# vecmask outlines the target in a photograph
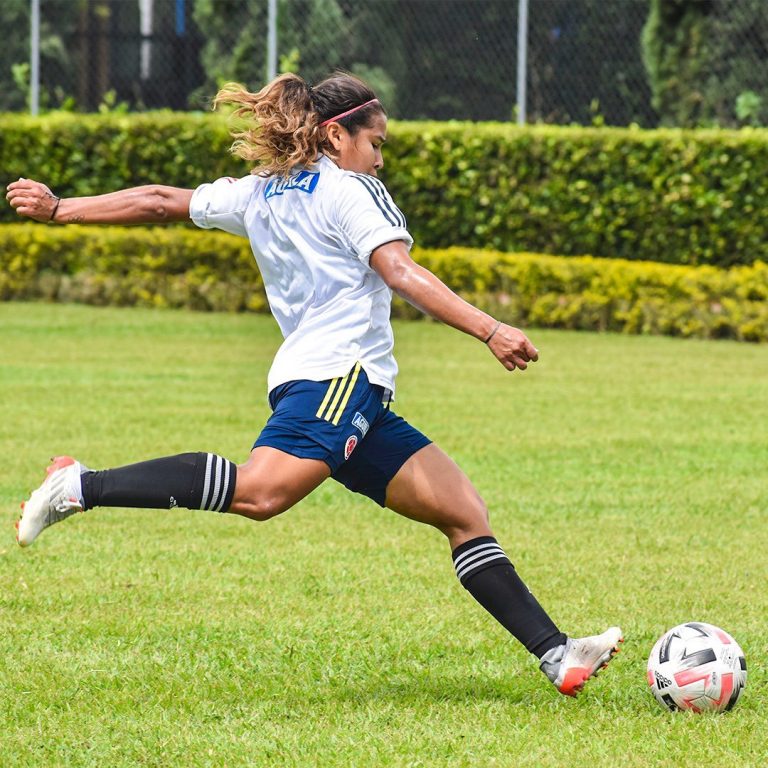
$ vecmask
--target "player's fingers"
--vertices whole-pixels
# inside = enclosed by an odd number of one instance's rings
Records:
[[[32,199],[36,197],[35,193],[32,189],[28,188],[20,188],[10,189],[10,187],[6,195],[9,200],[14,199],[23,198],[27,198]]]
[[[35,183],[31,180],[22,177],[17,180],[8,184],[7,189],[10,190],[17,190],[32,189]]]
[[[17,214],[35,219],[40,219],[42,215],[39,206],[32,201],[21,199],[11,204]]]
[[[9,197],[8,199],[11,206],[17,209],[22,206],[28,207],[34,204],[34,201],[26,195],[16,194]]]
[[[526,342],[526,350],[528,357],[529,361],[534,362],[538,361],[538,357],[539,353],[538,349],[528,340]]]

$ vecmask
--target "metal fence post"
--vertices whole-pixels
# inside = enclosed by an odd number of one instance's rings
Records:
[[[527,60],[528,20],[528,0],[519,0],[518,7],[517,65],[517,125],[524,125],[527,119],[526,104]]]
[[[268,7],[268,29],[267,52],[267,81],[269,82],[275,78],[277,74],[277,17],[278,13],[277,0],[269,0]]]
[[[39,112],[40,63],[40,0],[31,0],[30,55],[30,111],[33,116],[37,116]]]

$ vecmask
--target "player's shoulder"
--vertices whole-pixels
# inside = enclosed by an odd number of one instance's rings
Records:
[[[363,189],[373,189],[386,191],[385,185],[377,178],[368,174],[342,169],[326,156],[321,156],[316,162],[314,167],[321,173],[324,178],[330,185],[334,185],[357,191]]]
[[[351,181],[354,184],[360,185],[366,189],[373,190],[380,192],[388,193],[385,184],[377,177],[369,174],[350,171],[343,171],[345,177]]]
[[[390,205],[394,205],[392,198],[385,185],[381,180],[374,176],[365,173],[361,173],[340,169],[340,175],[337,183],[350,195],[358,198],[362,200],[372,200],[378,204],[383,201]]]
[[[250,174],[242,177],[237,177],[225,176],[217,178],[208,183],[202,185],[203,188],[208,187],[212,193],[228,195],[250,195],[260,185],[264,183],[264,179],[254,174]]]
[[[368,174],[346,171],[347,184],[351,185],[352,191],[356,199],[369,210],[376,211],[386,219],[392,226],[406,227],[405,217],[394,201],[383,182],[376,177]]]
[[[258,174],[251,173],[241,177],[227,176],[219,177],[210,181],[210,183],[225,185],[234,185],[249,186],[258,182],[259,178],[260,178]]]

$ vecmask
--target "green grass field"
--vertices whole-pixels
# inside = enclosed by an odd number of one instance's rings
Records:
[[[4,766],[574,766],[764,766],[768,760],[768,580],[766,515],[768,450],[768,346],[541,331],[530,332],[542,359],[526,373],[507,374],[479,343],[435,323],[396,324],[399,379],[397,410],[431,436],[465,468],[490,506],[496,534],[524,578],[564,630],[580,636],[618,622],[626,633],[625,649],[577,701],[558,696],[525,652],[471,600],[454,577],[448,547],[437,532],[396,516],[329,481],[295,509],[265,525],[205,512],[96,510],[45,532],[29,551],[16,547],[13,532],[19,501],[40,481],[48,457],[65,451],[96,468],[189,450],[211,450],[242,462],[267,415],[265,376],[279,336],[271,318],[0,303],[0,365],[3,534],[0,538],[0,764]],[[664,629],[692,618],[717,624],[732,632],[746,652],[750,681],[739,705],[727,715],[703,716],[664,713],[646,688],[645,665],[649,649]]]

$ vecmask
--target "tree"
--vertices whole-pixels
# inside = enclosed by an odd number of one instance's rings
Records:
[[[703,115],[703,96],[700,88],[706,57],[707,18],[711,12],[713,4],[711,0],[651,0],[651,11],[642,34],[643,58],[650,80],[653,106],[660,115],[662,124],[673,125],[694,125]]]
[[[657,119],[649,105],[650,95],[640,49],[640,35],[646,15],[646,0],[623,0],[616,2],[601,0],[571,0],[556,2],[531,3],[529,41],[529,114],[533,120],[588,124],[598,119],[612,125],[625,125],[634,122],[644,125],[655,125]]]
[[[259,0],[195,0],[193,17],[205,40],[201,55],[203,66],[207,76],[205,85],[195,94],[198,101],[208,101],[225,81],[241,82],[252,91],[260,89],[267,80],[267,2]],[[278,0],[278,34],[281,60],[310,82],[317,81],[340,62],[346,43],[346,20],[336,0],[314,0],[310,3],[298,3]]]
[[[43,107],[61,106],[74,92],[73,84],[76,68],[71,46],[67,46],[67,37],[75,30],[79,10],[85,0],[65,3],[42,0],[40,18],[40,50],[41,84],[40,100]],[[0,29],[4,30],[3,43],[0,47],[0,111],[25,110],[28,106],[30,66],[30,0],[0,0]]]
[[[652,0],[650,14],[643,32],[643,58],[650,78],[654,105],[665,125],[690,126],[714,124],[723,125],[737,125],[740,120],[765,123],[768,119],[768,105],[762,98],[768,73],[768,23],[764,0]]]
[[[28,37],[30,22],[28,0],[7,0],[0,4],[0,29],[14,31],[9,35],[4,35],[4,43],[0,48],[0,111],[22,110],[27,103],[29,70],[29,48]]]

